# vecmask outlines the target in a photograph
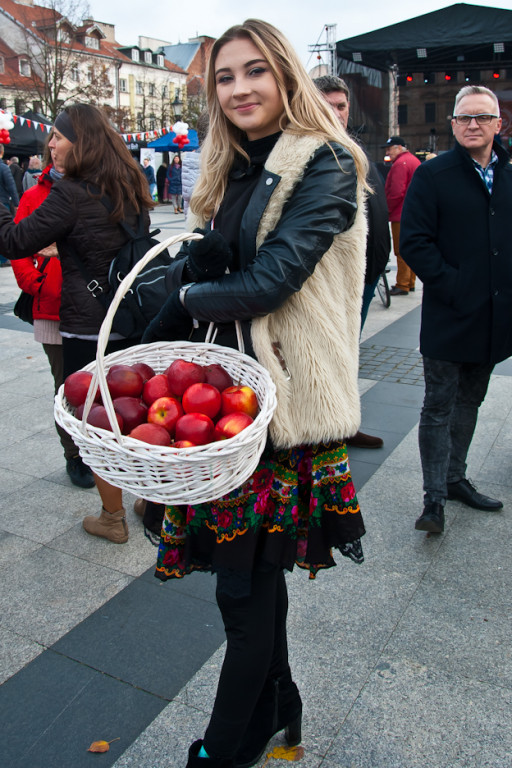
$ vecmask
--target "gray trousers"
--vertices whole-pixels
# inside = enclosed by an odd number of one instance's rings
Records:
[[[419,446],[423,475],[424,503],[436,502],[444,505],[447,495],[447,483],[456,483],[465,477],[467,455],[475,429],[479,407],[486,395],[493,365],[485,364],[448,362],[424,357],[425,396],[419,424]]]

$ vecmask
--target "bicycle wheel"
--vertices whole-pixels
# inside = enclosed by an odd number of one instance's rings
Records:
[[[391,303],[391,299],[388,281],[385,271],[381,273],[377,287],[378,292],[381,300],[385,308],[389,308]]]

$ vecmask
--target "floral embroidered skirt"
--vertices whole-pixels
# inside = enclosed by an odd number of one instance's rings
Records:
[[[330,442],[277,451],[267,445],[256,470],[246,483],[218,500],[194,506],[168,506],[165,513],[155,575],[162,580],[182,577],[196,570],[216,572],[223,571],[249,573],[261,562],[292,570],[295,564],[308,570],[312,579],[320,569],[336,566],[331,549],[336,548],[344,555],[359,563],[364,560],[360,539],[366,532],[350,473],[345,442]]]

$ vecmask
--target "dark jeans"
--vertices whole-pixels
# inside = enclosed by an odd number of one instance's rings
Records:
[[[267,571],[253,571],[250,594],[244,597],[234,598],[217,589],[217,599],[226,631],[227,645],[211,719],[204,738],[205,749],[211,756],[226,758],[235,756],[257,701],[267,678],[291,677],[288,662],[288,652],[286,632],[286,620],[288,608],[287,588],[283,571],[275,567]]]
[[[447,483],[456,483],[465,477],[467,455],[477,421],[478,409],[485,397],[494,365],[470,363],[458,363],[436,360],[424,357],[425,397],[420,419],[419,432],[419,445],[423,475],[424,503],[436,502],[444,505],[447,495]]]

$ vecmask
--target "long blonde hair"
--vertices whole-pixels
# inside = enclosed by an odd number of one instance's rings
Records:
[[[281,127],[291,133],[298,135],[310,134],[328,142],[337,142],[349,151],[355,162],[359,183],[366,187],[367,160],[363,151],[347,134],[311,80],[292,46],[282,33],[269,23],[255,19],[248,19],[243,24],[231,27],[213,44],[206,74],[206,82],[209,116],[209,128],[201,153],[201,174],[190,202],[191,211],[207,220],[212,217],[219,208],[225,193],[228,174],[237,153],[247,156],[240,145],[245,133],[227,119],[220,106],[216,91],[215,68],[217,56],[224,45],[236,39],[248,39],[257,47],[267,61],[274,76],[283,101],[284,111],[281,120]]]

